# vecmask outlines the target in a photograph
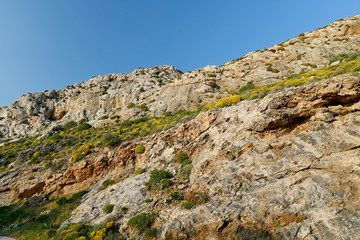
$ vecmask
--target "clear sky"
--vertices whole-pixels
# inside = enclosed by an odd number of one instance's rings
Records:
[[[294,37],[300,33],[310,31],[328,24],[337,19],[349,17],[360,13],[360,5],[358,0],[303,0],[299,1],[265,0],[244,1],[240,0],[144,0],[0,0],[0,106],[7,106],[23,94],[53,89],[61,89],[69,85],[87,80],[95,75],[113,73],[130,72],[139,67],[149,67],[159,65],[173,65],[184,72],[209,65],[219,65],[255,50],[265,48]]]

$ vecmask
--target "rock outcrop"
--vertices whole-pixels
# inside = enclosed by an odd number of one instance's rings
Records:
[[[125,147],[123,145],[109,153],[110,162],[117,169],[112,172],[112,177],[124,174],[124,179],[104,190],[99,190],[102,181],[92,187],[90,192],[84,198],[83,202],[73,213],[70,222],[89,222],[94,224],[115,219],[120,222],[125,237],[129,233],[125,226],[130,217],[142,212],[157,211],[159,216],[156,225],[162,239],[190,239],[194,238],[221,239],[243,234],[272,236],[277,235],[287,239],[356,239],[360,230],[359,200],[360,192],[358,185],[360,181],[359,173],[360,117],[360,76],[355,76],[344,76],[302,87],[287,89],[258,101],[244,101],[235,106],[202,113],[194,119],[154,136],[141,139],[141,143],[145,146],[147,152],[124,165],[115,154]],[[185,210],[175,203],[166,203],[169,196],[166,192],[155,193],[147,192],[144,185],[152,169],[164,169],[179,175],[180,167],[173,160],[174,154],[180,151],[187,152],[193,164],[189,181],[183,181],[174,186],[184,193],[201,192],[207,194],[207,201],[189,210]],[[75,165],[60,177],[43,175],[44,180],[38,178],[35,184],[23,185],[17,188],[18,197],[28,197],[42,188],[43,193],[51,192],[52,184],[58,184],[58,193],[64,193],[60,186],[72,175],[68,189],[77,184],[77,175],[82,175],[80,169],[91,171],[97,160],[98,153],[94,153]],[[123,173],[132,167],[147,169],[147,173],[135,176]],[[12,183],[13,176],[7,179],[3,177],[3,187],[13,192]],[[115,204],[113,212],[108,215],[103,212],[104,204]],[[103,174],[102,179],[110,178],[106,170],[97,169],[97,174]],[[144,203],[145,198],[152,199],[152,203]],[[122,207],[129,209],[126,213],[121,212]],[[84,174],[90,179],[95,180],[91,175]],[[80,188],[73,188],[75,193]]]
[[[67,121],[85,119],[95,126],[101,126],[119,121],[137,118],[144,116],[160,116],[165,112],[175,112],[179,110],[190,110],[221,97],[230,95],[225,91],[235,91],[249,82],[253,82],[257,86],[287,78],[289,75],[298,73],[303,70],[320,69],[326,66],[333,57],[340,54],[357,52],[360,45],[360,19],[358,14],[357,16],[338,21],[312,32],[301,34],[298,37],[266,49],[250,53],[236,60],[226,63],[221,66],[209,66],[186,73],[182,72],[171,66],[161,66],[150,68],[139,68],[131,73],[100,75],[87,81],[69,86],[65,89],[57,91],[53,90],[40,93],[30,93],[23,96],[7,107],[0,108],[0,137],[17,137],[42,134],[61,128]]]
[[[79,205],[61,226],[83,222],[93,225],[113,221],[119,224],[119,236],[128,240],[137,234],[138,239],[144,238],[126,224],[137,214],[155,212],[157,217],[153,225],[157,230],[157,239],[330,239],[360,239],[360,73],[352,72],[335,76],[318,82],[314,77],[307,85],[287,88],[273,92],[263,98],[243,101],[228,107],[211,109],[177,123],[170,129],[144,137],[125,140],[115,147],[111,148],[96,145],[83,159],[58,169],[45,169],[44,164],[22,165],[8,170],[0,174],[0,205],[7,205],[19,201],[29,201],[33,198],[52,199],[89,189]],[[25,95],[10,106],[0,110],[2,135],[10,136],[34,135],[55,129],[71,120],[85,119],[94,126],[101,126],[144,116],[161,115],[165,112],[196,108],[200,104],[213,101],[208,96],[218,97],[231,95],[224,90],[235,90],[251,81],[258,86],[277,81],[302,70],[317,69],[327,66],[333,55],[356,52],[360,45],[360,16],[357,15],[295,38],[265,50],[252,53],[219,67],[210,66],[184,74],[170,66],[138,69],[131,73],[100,76],[63,90]],[[154,169],[167,171],[173,177],[166,184],[162,181],[159,188],[151,188],[148,182]],[[175,160],[178,153],[186,153],[192,163],[182,163]],[[113,208],[109,213],[103,210],[109,203]],[[137,145],[142,145],[145,151],[136,151]],[[184,207],[185,200],[189,203],[188,207]],[[176,192],[178,197],[170,196]]]
[[[99,191],[95,189],[87,194],[84,201],[73,214],[69,221],[78,222],[84,221],[98,223],[107,218],[122,215],[120,208],[124,206],[132,210],[120,219],[121,226],[125,226],[129,217],[144,211],[159,211],[158,228],[162,239],[190,239],[195,238],[222,239],[244,233],[251,234],[276,234],[287,239],[356,239],[360,230],[359,200],[360,192],[358,185],[360,181],[359,173],[360,115],[360,76],[349,76],[318,83],[305,87],[288,89],[258,102],[251,101],[243,102],[235,106],[202,114],[190,122],[154,137],[141,140],[147,150],[146,155],[148,162],[138,166],[148,169],[161,168],[178,173],[179,169],[174,168],[172,159],[175,153],[181,150],[188,153],[193,163],[190,179],[183,191],[189,193],[194,191],[207,193],[210,201],[186,211],[176,204],[166,204],[167,195],[146,195],[143,187],[148,175],[131,177],[107,190]],[[106,202],[100,199],[107,199],[118,206],[110,216],[100,212]],[[152,198],[156,204],[143,203],[144,198]],[[133,186],[124,196],[124,187]],[[121,196],[117,201],[115,196]]]

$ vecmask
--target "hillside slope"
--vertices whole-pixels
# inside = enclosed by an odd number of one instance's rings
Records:
[[[100,76],[63,90],[25,95],[16,102],[1,110],[2,134],[5,140],[0,147],[0,232],[21,239],[191,239],[360,239],[360,100],[360,56],[359,52],[360,16],[358,15],[303,35],[266,50],[254,52],[219,67],[210,66],[184,74],[170,66],[138,69],[131,73]]]
[[[30,93],[23,96],[9,106],[0,109],[0,137],[19,137],[29,135],[36,135],[59,129],[68,121],[84,119],[94,126],[102,126],[125,120],[134,119],[144,116],[160,116],[165,112],[175,112],[179,110],[192,110],[201,105],[229,95],[226,91],[236,91],[251,81],[258,86],[285,79],[290,75],[305,71],[324,68],[333,57],[343,54],[355,53],[360,47],[360,25],[359,16],[349,18],[340,20],[312,32],[300,34],[298,37],[266,49],[250,53],[238,59],[220,66],[209,66],[183,74],[172,66],[161,66],[150,68],[139,68],[131,73],[115,74],[94,77],[88,81],[69,86],[65,89],[56,91],[53,90],[41,93]]]

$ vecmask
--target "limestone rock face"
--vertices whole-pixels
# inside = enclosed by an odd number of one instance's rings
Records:
[[[252,81],[257,86],[280,80],[304,70],[320,69],[326,66],[332,57],[339,54],[356,52],[360,46],[360,15],[338,21],[312,32],[301,34],[296,38],[287,41],[264,50],[253,52],[220,66],[209,66],[186,73],[182,72],[171,66],[161,66],[150,68],[139,68],[131,73],[100,75],[87,81],[69,86],[65,89],[57,91],[53,90],[40,93],[31,93],[23,96],[7,107],[0,108],[0,137],[18,137],[29,135],[45,134],[58,129],[67,122],[85,119],[95,126],[101,126],[144,116],[160,116],[165,112],[175,112],[179,110],[191,110],[203,104],[214,101],[217,97],[230,96],[226,91],[236,91],[242,86]]]
[[[182,123],[173,128],[153,136],[141,139],[141,143],[147,149],[143,156],[137,156],[129,166],[148,170],[139,176],[129,175],[117,183],[103,190],[99,190],[102,180],[92,187],[89,193],[85,195],[81,205],[75,210],[69,222],[89,222],[93,224],[113,220],[119,222],[123,236],[130,237],[126,223],[132,216],[144,212],[158,212],[156,224],[159,239],[225,239],[236,235],[271,239],[274,234],[284,239],[356,239],[360,230],[359,199],[360,195],[359,182],[360,161],[358,157],[360,141],[360,76],[342,76],[298,88],[289,88],[260,100],[244,101],[234,106],[203,113],[186,123]],[[180,191],[187,195],[196,192],[206,193],[207,197],[206,201],[188,210],[175,202],[168,201],[169,193],[161,192],[155,194],[145,190],[144,184],[149,178],[149,172],[153,169],[165,169],[176,175],[180,171],[173,159],[178,151],[186,151],[193,163],[189,181],[179,182]],[[104,214],[103,209],[106,204],[114,204],[114,211],[109,214]],[[122,169],[128,166],[117,159],[115,165]],[[114,150],[114,153],[126,148],[127,145]],[[151,199],[151,203],[145,203],[144,199]],[[114,170],[113,175],[122,175]],[[127,208],[126,212],[122,211],[123,206]],[[116,154],[109,153],[114,159]]]
[[[123,141],[119,146],[112,148],[94,147],[82,160],[59,169],[47,170],[40,164],[18,166],[0,174],[0,206],[20,201],[56,198],[83,190],[90,189],[69,219],[62,224],[85,222],[92,224],[114,221],[119,224],[119,235],[128,240],[136,235],[135,231],[127,225],[129,219],[140,213],[154,212],[158,215],[153,226],[157,229],[157,239],[230,239],[238,237],[248,239],[360,239],[360,74],[350,73],[296,87],[289,87],[256,100],[242,101],[230,107],[216,108],[180,122],[170,129],[145,137]],[[25,95],[8,107],[0,109],[0,130],[3,136],[17,137],[12,143],[25,141],[23,135],[45,134],[58,129],[68,121],[85,119],[95,127],[144,116],[162,115],[166,111],[174,112],[180,109],[192,109],[217,97],[228,96],[225,90],[235,90],[252,80],[257,86],[282,79],[301,70],[317,69],[328,65],[332,55],[354,52],[360,45],[360,15],[323,27],[262,51],[255,52],[221,66],[209,66],[183,74],[172,66],[138,69],[131,73],[100,76],[62,90]],[[171,187],[150,190],[145,185],[154,169],[166,170],[174,175]],[[178,152],[186,152],[192,164],[184,166],[173,160]],[[170,193],[179,192],[186,198],[182,201],[172,200]],[[106,204],[115,205],[111,213],[103,213]],[[197,203],[185,209],[182,204],[189,199]],[[138,154],[134,148],[141,143],[146,151]],[[110,179],[114,181],[112,185],[104,187],[104,182]],[[137,169],[143,169],[142,173],[136,174]],[[183,177],[185,170],[189,176]]]

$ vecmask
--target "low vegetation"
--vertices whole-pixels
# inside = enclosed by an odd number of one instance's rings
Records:
[[[0,147],[0,155],[3,162],[0,168],[0,172],[10,170],[9,164],[16,161],[18,166],[26,162],[30,164],[35,164],[45,162],[48,167],[59,168],[70,158],[73,163],[79,161],[92,151],[94,147],[105,146],[115,146],[124,141],[130,140],[134,138],[146,136],[170,128],[183,119],[188,119],[195,116],[200,112],[210,110],[216,107],[223,107],[230,106],[244,100],[250,100],[263,97],[270,93],[278,91],[287,87],[298,86],[318,81],[342,74],[360,72],[360,59],[356,53],[352,54],[342,54],[333,58],[330,62],[340,61],[338,65],[331,65],[321,70],[311,71],[306,73],[303,71],[297,74],[290,75],[288,79],[256,87],[251,82],[240,89],[238,93],[229,97],[222,98],[215,102],[206,104],[193,111],[179,111],[174,114],[168,112],[162,117],[147,117],[141,118],[131,121],[124,121],[119,124],[97,128],[87,125],[85,121],[81,121],[78,123],[72,121],[65,124],[63,131],[59,133],[45,138],[27,137],[24,142],[18,143],[6,144]]]
[[[175,157],[175,161],[180,164],[185,165],[191,164],[192,163],[187,154],[183,152],[179,152]]]
[[[96,148],[103,147],[117,147],[121,142],[130,140],[138,137],[142,137],[168,129],[184,119],[190,119],[202,111],[201,107],[193,111],[179,111],[174,114],[167,114],[162,117],[145,117],[130,121],[123,121],[122,123],[98,128],[89,128],[79,131],[78,124],[74,122],[65,123],[66,128],[57,134],[45,138],[31,137],[27,137],[24,142],[7,144],[0,147],[0,156],[2,160],[2,164],[0,167],[0,173],[12,169],[7,166],[15,161],[17,166],[25,163],[34,164],[44,163],[47,167],[60,168],[70,160],[74,164],[82,159],[93,151],[97,151]],[[141,145],[135,150],[139,153],[143,152]]]
[[[178,192],[173,192],[170,196],[172,200],[177,200],[177,201],[185,199],[184,198],[184,197],[182,193]]]
[[[135,148],[135,152],[138,153],[144,153],[145,151],[145,147],[142,145],[137,145]]]
[[[113,147],[117,145],[121,142],[121,139],[119,135],[115,133],[109,132],[110,133],[106,133],[103,137],[102,141],[102,145],[108,147]]]
[[[157,214],[155,213],[143,213],[133,217],[128,221],[127,225],[136,229],[140,234],[144,233],[147,237],[156,237],[156,232],[157,232],[155,228],[151,228],[154,223],[156,218],[157,218]]]
[[[106,204],[103,210],[104,213],[107,214],[111,213],[113,211],[114,205],[110,204]]]
[[[69,218],[72,211],[74,209],[80,204],[80,200],[87,191],[82,191],[72,195],[69,197],[62,197],[56,200],[46,201],[42,204],[33,206],[26,204],[18,203],[3,207],[0,207],[0,235],[3,234],[12,236],[16,238],[23,239],[73,239],[69,237],[76,235],[79,237],[89,228],[82,225],[74,225],[68,233],[59,233],[58,231],[60,224]],[[78,232],[78,234],[72,233],[69,232]],[[69,236],[65,238],[68,234]]]
[[[303,85],[330,78],[342,74],[360,72],[360,57],[356,54],[344,55],[340,55],[334,58],[337,59],[344,59],[341,63],[336,65],[332,65],[320,70],[312,71],[306,73],[302,71],[298,74],[290,75],[288,79],[272,83],[257,87],[252,87],[252,86],[247,89],[241,88],[239,91],[238,95],[234,95],[229,97],[219,99],[217,102],[211,103],[206,104],[202,109],[204,111],[209,110],[216,107],[223,107],[230,106],[239,102],[243,100],[250,100],[265,97],[267,94],[278,91],[287,87],[298,86]]]
[[[251,89],[255,88],[255,86],[252,81],[250,82],[249,82],[245,85],[239,89],[240,94],[242,92],[244,92]]]
[[[167,187],[171,185],[171,180],[169,179],[173,178],[173,175],[171,173],[164,170],[156,170],[158,169],[151,171],[149,181],[144,184],[147,186],[148,190],[150,190],[162,188],[162,189]]]
[[[187,201],[183,204],[183,208],[186,209],[191,209],[194,205],[191,203]]]
[[[145,169],[141,168],[140,168],[136,170],[135,170],[134,174],[136,175],[134,176],[139,175],[145,172]]]
[[[111,179],[109,179],[105,180],[102,184],[102,185],[99,189],[100,191],[105,189],[111,185],[112,185],[116,182],[115,181]]]
[[[338,63],[341,63],[345,61],[351,61],[356,60],[357,57],[360,56],[360,53],[358,52],[353,52],[355,53],[346,54],[342,54],[335,56],[334,56],[330,59],[329,64],[330,65],[335,62],[338,61],[340,62]]]
[[[304,85],[343,74],[360,72],[360,57],[355,54],[342,54],[331,59],[330,66],[323,69],[309,72],[302,72],[290,75],[288,79],[257,87],[251,82],[240,88],[238,93],[233,95],[205,105],[193,111],[179,111],[175,113],[165,112],[164,117],[145,117],[99,128],[95,128],[84,121],[67,123],[62,131],[43,138],[33,137],[26,137],[24,142],[5,144],[0,147],[0,154],[2,161],[0,172],[11,170],[10,164],[15,162],[15,165],[28,164],[41,164],[53,168],[61,168],[63,164],[68,162],[75,164],[93,152],[105,147],[115,147],[125,141],[159,132],[168,129],[184,119],[189,119],[204,111],[233,105],[243,100],[250,100],[259,98],[288,87]],[[82,223],[69,226],[59,231],[60,224],[70,217],[71,211],[79,205],[81,197],[87,192],[80,192],[68,197],[62,197],[56,200],[48,200],[40,206],[34,206],[18,203],[0,208],[0,234],[5,234],[24,239],[104,239],[114,233],[117,227],[113,222],[96,228]],[[186,209],[190,209],[200,204],[206,203],[208,199],[207,195],[201,192],[183,193],[174,191],[171,187],[178,180],[188,180],[192,167],[192,162],[185,152],[179,152],[174,159],[180,165],[178,174],[174,177],[171,173],[164,170],[155,170],[151,171],[149,180],[146,184],[148,190],[166,189],[172,200],[179,201],[179,205]],[[142,213],[130,219],[128,225],[148,237],[156,237],[157,231],[153,226],[157,215],[153,213]],[[102,190],[113,184],[113,179],[105,180],[99,190]],[[145,152],[145,146],[137,145],[133,151],[140,154]],[[103,208],[104,213],[111,213],[115,205],[108,204]],[[146,171],[140,167],[134,172],[135,176]],[[148,199],[144,201],[148,203],[153,199]],[[332,64],[338,61],[338,64]]]

